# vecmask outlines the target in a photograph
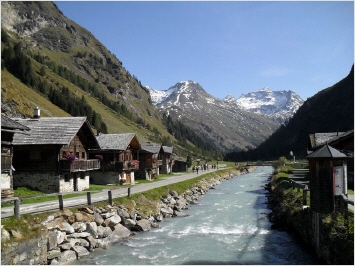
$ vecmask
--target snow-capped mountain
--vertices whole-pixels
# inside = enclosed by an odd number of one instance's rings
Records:
[[[241,95],[237,100],[233,95],[229,95],[222,100],[226,102],[233,103],[246,110],[256,113],[265,115],[275,119],[281,124],[287,119],[293,116],[293,115],[303,103],[304,101],[300,96],[295,93],[291,91],[273,91],[266,87],[260,90],[246,94],[247,95]]]
[[[191,81],[181,81],[167,90],[161,92],[148,88],[151,93],[151,99],[160,112],[179,120],[191,128],[195,129],[202,137],[221,148],[222,151],[238,150],[254,148],[268,137],[277,129],[278,125],[275,121],[264,115],[258,114],[242,109],[232,101],[230,102],[219,99],[207,93],[197,82]]]

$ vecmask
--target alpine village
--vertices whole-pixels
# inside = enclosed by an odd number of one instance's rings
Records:
[[[161,101],[153,101],[154,90],[142,85],[139,79],[122,66],[122,62],[87,30],[66,17],[53,2],[39,2],[1,1],[1,225],[1,264],[70,264],[101,248],[106,248],[114,243],[164,226],[166,220],[184,216],[183,211],[199,200],[209,189],[242,175],[248,175],[261,166],[272,166],[274,171],[263,188],[269,211],[266,216],[272,224],[271,229],[285,231],[295,236],[314,254],[320,264],[354,265],[354,210],[353,206],[354,174],[354,66],[350,66],[343,79],[303,101],[285,118],[280,119],[243,110],[230,101],[215,99],[222,124],[234,124],[221,130],[215,121],[206,122],[208,114],[203,112],[191,115],[191,110],[180,108],[177,114]],[[204,105],[204,99],[210,97],[197,82],[188,81],[176,85],[175,95],[179,93],[179,86],[189,87],[191,93],[199,96],[194,104]],[[236,115],[232,118],[227,115],[232,107]],[[248,121],[244,127],[241,119]]]

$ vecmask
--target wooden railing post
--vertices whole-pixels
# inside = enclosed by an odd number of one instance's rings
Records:
[[[17,216],[15,217],[19,219],[20,217],[20,199],[18,198],[14,200],[14,215]]]
[[[61,194],[58,195],[59,205],[59,210],[62,211],[64,210],[63,195]]]
[[[112,196],[112,191],[109,190],[108,193],[108,201],[111,206],[113,205]]]
[[[91,192],[89,192],[91,191],[87,192],[87,203],[90,207],[92,205],[91,200]]]
[[[129,186],[128,188],[128,197],[130,197],[131,192],[131,188]]]

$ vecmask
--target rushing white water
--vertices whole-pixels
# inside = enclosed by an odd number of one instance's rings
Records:
[[[318,263],[305,247],[286,232],[275,231],[270,229],[271,225],[266,215],[271,210],[267,210],[265,190],[262,186],[266,184],[272,171],[272,167],[259,167],[253,172],[224,181],[206,194],[197,204],[191,205],[189,209],[185,211],[189,216],[185,217],[165,219],[161,224],[161,228],[138,234],[126,240],[114,244],[105,250],[96,250],[87,257],[76,262],[76,264],[106,264],[135,265],[162,264],[166,265],[179,264],[268,264],[301,264],[308,265]]]

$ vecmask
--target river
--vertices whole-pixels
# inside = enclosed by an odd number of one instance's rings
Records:
[[[229,180],[224,181],[214,189],[210,189],[202,199],[185,210],[187,217],[169,218],[160,223],[161,228],[137,234],[124,241],[115,243],[105,250],[96,250],[87,257],[75,262],[77,264],[136,265],[161,264],[165,265],[182,264],[220,264],[278,265],[283,264],[304,265],[317,264],[315,257],[296,239],[286,232],[273,230],[270,229],[271,225],[267,218],[268,209],[266,203],[266,191],[262,186],[266,184],[273,167],[264,166],[258,168],[253,172],[235,177]]]

